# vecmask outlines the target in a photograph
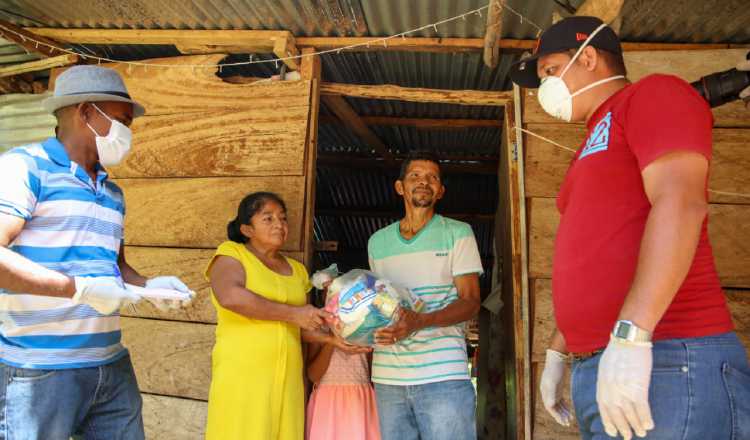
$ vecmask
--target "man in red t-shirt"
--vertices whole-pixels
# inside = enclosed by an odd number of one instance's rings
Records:
[[[556,324],[540,385],[543,404],[559,423],[567,425],[571,418],[560,392],[567,359],[573,360],[572,396],[583,439],[638,436],[653,439],[705,439],[750,438],[750,369],[745,351],[736,337],[715,267],[707,230],[707,182],[712,150],[712,116],[708,104],[683,80],[669,75],[650,75],[632,84],[627,79],[619,40],[612,30],[595,17],[570,17],[555,24],[543,34],[533,55],[512,66],[511,79],[525,88],[539,87],[538,96],[543,109],[558,119],[587,123],[588,135],[572,161],[556,202],[562,218],[556,238],[553,271],[553,296]]]

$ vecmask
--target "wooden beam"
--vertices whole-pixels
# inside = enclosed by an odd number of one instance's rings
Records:
[[[349,104],[342,96],[330,95],[323,97],[323,101],[329,110],[335,114],[341,121],[363,140],[371,148],[380,156],[384,158],[388,163],[393,163],[394,158],[388,147],[373,133]]]
[[[314,210],[316,203],[316,182],[318,139],[318,118],[320,114],[320,88],[322,71],[321,58],[317,56],[313,56],[314,50],[310,48],[303,49],[303,55],[307,55],[300,60],[300,75],[303,80],[311,81],[310,104],[308,116],[305,158],[305,196],[303,234],[303,262],[311,272],[313,268],[314,250]]]
[[[215,46],[242,47],[259,52],[272,53],[276,40],[287,38],[290,32],[283,30],[186,30],[160,29],[75,29],[53,28],[25,28],[35,34],[50,38],[67,43],[106,44],[153,45],[171,45],[187,47]]]
[[[299,51],[296,46],[295,38],[290,32],[286,34],[286,38],[277,38],[274,43],[273,52],[277,58],[282,59],[282,62],[291,70],[299,70],[299,60],[294,58],[288,59],[283,59],[285,58],[299,56]]]
[[[594,16],[599,18],[608,25],[616,20],[620,14],[625,0],[586,0],[576,11],[576,16]]]
[[[450,53],[463,52],[476,52],[482,49],[484,40],[476,38],[425,38],[419,37],[390,39],[385,46],[378,37],[298,37],[297,41],[298,47],[313,47],[319,50],[335,50],[354,45],[361,45],[347,50],[356,52],[375,51],[397,51]]]
[[[374,157],[370,158],[361,156],[342,154],[333,154],[318,154],[318,165],[359,169],[371,169],[376,168],[397,170],[404,158],[396,158],[393,163],[388,163],[381,159]],[[499,172],[497,162],[491,161],[483,161],[472,163],[452,163],[440,162],[441,169],[444,173],[457,174],[472,174],[495,175]]]
[[[80,59],[77,55],[67,54],[57,56],[24,63],[10,65],[6,67],[0,67],[0,77],[7,77],[32,72],[49,69],[57,67],[61,67],[77,63]]]
[[[486,28],[484,37],[483,58],[485,65],[491,68],[497,67],[500,56],[500,49],[498,44],[498,40],[502,30],[502,25],[503,7],[495,0],[489,0],[488,11],[486,23]]]
[[[443,103],[448,104],[471,105],[504,106],[512,100],[512,92],[494,91],[462,90],[428,89],[424,88],[411,88],[392,85],[365,85],[334,83],[322,83],[321,94],[325,96],[345,96],[372,99],[395,100],[414,102]]]
[[[24,29],[4,20],[0,20],[0,37],[18,44],[29,52],[38,54],[44,57],[57,57],[68,53],[48,46],[59,47],[63,47],[61,43],[52,39],[43,37],[28,29]],[[39,44],[36,42],[44,43],[46,44]]]
[[[320,56],[314,55],[315,50],[311,48],[304,48],[302,51],[303,58],[301,60],[300,75],[302,80],[311,80],[315,79],[320,81],[322,73],[322,68]]]
[[[121,29],[75,29],[53,28],[24,28],[27,32],[51,38],[64,43],[89,44],[175,44],[180,50],[191,51],[200,51],[190,53],[273,53],[273,45],[268,42],[280,38],[285,31],[233,30],[169,30]],[[377,42],[378,37],[297,37],[296,44],[299,49],[311,47],[321,50],[334,50],[357,44],[363,45],[347,50],[356,52],[373,51],[448,52],[478,52],[483,50],[485,41],[481,38],[400,38],[389,40],[387,46]],[[716,44],[644,43],[622,42],[623,50],[693,50],[743,48],[749,45]],[[536,44],[536,40],[500,39],[496,46],[502,50],[532,50]],[[373,43],[368,47],[367,42]]]
[[[502,128],[502,121],[499,119],[448,119],[412,118],[392,117],[384,116],[359,116],[367,125],[396,126],[410,126],[418,129],[435,130],[477,128]],[[323,123],[335,123],[340,122],[337,118],[330,116],[321,116],[319,120]]]
[[[391,39],[385,47],[382,43],[376,44],[377,38],[363,37],[298,37],[297,42],[298,47],[314,47],[318,50],[329,50],[340,49],[356,44],[364,45],[346,50],[351,52],[382,51],[437,52],[478,52],[484,49],[484,39],[478,38],[405,38]],[[655,51],[670,50],[701,50],[743,48],[750,46],[746,44],[726,44],[717,43],[707,44],[685,43],[655,43],[621,42],[624,51],[637,51],[650,50]],[[501,50],[517,51],[532,50],[536,44],[536,40],[511,39],[499,39],[496,46]],[[365,43],[374,42],[368,47]]]

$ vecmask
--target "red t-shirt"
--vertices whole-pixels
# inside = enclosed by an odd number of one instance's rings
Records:
[[[713,118],[708,104],[683,80],[669,75],[651,75],[622,89],[602,104],[591,117],[588,126],[588,136],[571,163],[557,200],[561,219],[556,239],[553,275],[553,294],[556,322],[571,352],[584,353],[605,347],[633,280],[650,205],[643,186],[641,171],[661,156],[674,151],[695,151],[711,159]],[[654,340],[704,336],[731,331],[733,327],[715,267],[711,246],[707,237],[707,218],[703,225],[695,257],[687,276],[654,332]]]

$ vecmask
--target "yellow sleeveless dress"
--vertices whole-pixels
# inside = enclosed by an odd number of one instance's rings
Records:
[[[212,356],[212,378],[209,395],[206,440],[302,440],[304,435],[304,401],[303,362],[299,327],[284,322],[249,319],[220,306],[212,292],[212,301],[217,311],[216,341]],[[245,269],[247,289],[273,301],[297,306],[306,304],[306,294],[311,288],[307,271],[300,262],[287,258],[294,272],[289,276],[280,275],[269,269],[241,243],[225,242],[219,246],[206,271],[206,277],[210,282],[209,271],[216,256],[228,256],[240,262]]]

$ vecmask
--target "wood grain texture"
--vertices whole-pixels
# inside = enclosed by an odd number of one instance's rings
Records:
[[[9,65],[5,67],[0,67],[0,77],[6,77],[45,70],[62,66],[78,63],[79,59],[78,55],[69,54],[65,54],[49,58],[43,58],[39,60]]]
[[[316,191],[317,152],[318,146],[318,119],[320,111],[320,86],[322,78],[322,68],[320,56],[309,56],[303,59],[300,67],[302,76],[311,80],[312,85],[311,89],[309,118],[307,126],[307,135],[305,155],[305,172],[306,178],[303,235],[303,262],[311,273],[314,262],[314,226]],[[307,48],[303,50],[303,54],[311,54],[314,50]]]
[[[724,287],[750,287],[750,267],[747,263],[750,259],[750,224],[746,221],[750,214],[750,205],[734,205],[712,204],[709,207],[709,235],[719,276]],[[560,218],[553,198],[531,198],[529,206],[529,242],[530,256],[529,269],[531,278],[551,278],[555,236]]]
[[[149,440],[203,440],[207,417],[207,402],[164,396],[154,395],[143,393],[143,417],[145,428],[145,437]]]
[[[162,275],[172,275],[178,277],[196,292],[196,298],[190,306],[181,309],[169,311],[161,311],[146,301],[137,304],[134,308],[126,307],[121,310],[122,316],[193,322],[216,323],[216,312],[210,298],[210,288],[209,283],[203,275],[208,263],[214,254],[214,249],[191,249],[126,246],[125,253],[128,263],[137,270],[140,274],[149,278]],[[284,252],[286,256],[302,262],[304,258],[303,252]]]
[[[727,300],[727,304],[732,315],[736,333],[750,355],[750,290],[726,290]]]
[[[123,78],[131,96],[145,107],[147,116],[190,113],[201,113],[196,119],[216,111],[245,110],[264,108],[283,113],[290,112],[292,107],[299,105],[306,107],[310,104],[306,97],[310,86],[307,81],[276,81],[253,84],[234,84],[225,82],[217,76],[219,69],[218,63],[226,56],[222,54],[215,55],[201,55],[152,59],[144,61],[151,66],[105,65],[118,71]],[[177,65],[184,65],[185,67],[158,68],[160,64]],[[64,69],[55,69],[51,75],[51,82]]]
[[[745,194],[750,194],[750,129],[722,129],[718,128],[713,130],[713,155],[710,173],[709,188],[721,191]],[[526,197],[556,197],[574,154],[548,142],[531,135],[525,134],[524,138],[526,149]],[[569,148],[578,148],[585,138],[586,132],[584,126],[568,124],[527,124],[527,129]],[[750,197],[727,195],[711,192],[708,197],[712,203],[750,204]]]
[[[119,178],[150,177],[203,177],[222,176],[241,177],[246,176],[303,175],[306,128],[309,108],[303,101],[309,99],[309,91],[305,91],[292,106],[260,106],[254,109],[208,112],[198,116],[193,113],[138,117],[133,124],[133,149],[122,164],[109,170],[112,176]]]
[[[750,288],[750,221],[750,205],[709,205],[709,233],[718,272],[724,287]]]
[[[532,279],[530,282],[530,291],[532,316],[531,320],[532,324],[532,340],[531,349],[533,362],[544,362],[551,335],[555,327],[554,311],[552,297],[552,283],[550,279]]]
[[[272,191],[278,193],[287,203],[289,223],[289,234],[284,251],[301,251],[301,228],[303,217],[305,186],[305,176],[283,177],[157,179],[117,179],[116,181],[124,191],[126,202],[125,242],[129,245],[199,248],[215,248],[226,239],[226,224],[235,217],[240,200],[248,194],[257,191]]]
[[[741,60],[745,58],[746,50],[740,49],[723,49],[719,50],[709,50],[698,52],[684,50],[672,51],[643,51],[625,52],[624,54],[629,80],[635,81],[649,74],[660,73],[677,75],[689,82],[695,81],[708,74],[733,68]],[[713,109],[715,127],[750,127],[750,119],[742,101],[737,101]],[[560,123],[556,120],[545,113],[539,104],[536,95],[536,90],[525,89],[523,94],[524,98],[524,123]]]
[[[216,313],[210,299],[210,286],[203,273],[208,263],[214,254],[214,249],[190,249],[126,246],[125,253],[127,262],[142,275],[148,278],[165,275],[177,276],[196,293],[196,298],[190,306],[182,309],[165,312],[160,311],[146,300],[133,307],[122,308],[121,315],[126,316],[209,323],[216,323]]]
[[[594,16],[599,18],[604,22],[609,24],[617,18],[621,11],[625,0],[585,0],[578,8],[575,15],[584,16]]]
[[[121,320],[123,343],[129,350],[141,392],[203,400],[207,400],[211,376],[211,353],[215,340],[215,325],[190,323],[124,317]]]
[[[366,85],[331,83],[322,83],[321,90],[321,95],[339,95],[360,98],[407,101],[411,102],[442,103],[464,105],[477,105],[500,106],[508,104],[512,98],[512,92],[500,91],[456,90],[448,90],[404,87],[393,85]]]

